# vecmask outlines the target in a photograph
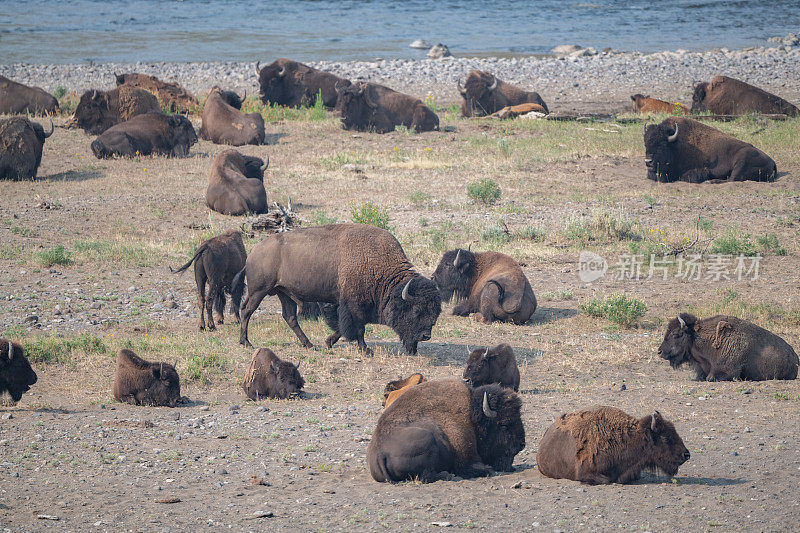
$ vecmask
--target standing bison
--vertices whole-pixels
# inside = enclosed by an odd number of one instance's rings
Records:
[[[265,162],[260,158],[244,155],[233,149],[228,149],[217,155],[212,164],[212,168],[206,195],[206,203],[209,208],[222,214],[238,216],[250,213],[258,214],[268,212],[268,206],[266,193],[263,182],[264,172],[269,164],[269,159]]]
[[[290,362],[281,360],[269,348],[258,348],[253,353],[250,364],[243,380],[243,389],[248,398],[254,401],[266,398],[286,399],[295,397],[301,394],[305,383],[299,372],[299,362],[297,366]]]
[[[515,355],[510,345],[504,343],[490,348],[472,350],[469,356],[466,367],[463,373],[463,380],[473,387],[496,383],[503,387],[519,391],[520,374]]]
[[[387,407],[395,401],[405,392],[410,388],[426,381],[425,377],[419,373],[415,373],[407,378],[389,382],[385,387],[384,394],[384,398],[382,404],[383,407]]]
[[[379,482],[396,482],[415,479],[430,483],[446,472],[465,477],[489,475],[492,469],[499,471],[513,471],[513,459],[525,446],[525,433],[520,414],[521,400],[516,393],[495,385],[473,388],[456,381],[427,382],[412,387],[385,409],[379,418],[367,451],[367,462],[373,479]]]
[[[152,112],[163,112],[155,96],[147,91],[134,87],[124,85],[105,92],[95,90],[87,91],[82,95],[73,115],[67,123],[67,127],[79,127],[89,134],[98,135],[113,126],[139,115]]]
[[[326,321],[334,332],[325,341],[329,348],[341,338],[357,341],[359,349],[368,354],[372,353],[364,341],[365,323],[378,323],[390,326],[399,336],[408,354],[416,354],[419,341],[427,341],[441,311],[441,300],[434,283],[416,272],[395,237],[387,231],[373,226],[348,223],[298,229],[290,232],[271,235],[256,245],[247,260],[246,267],[234,281],[234,289],[246,279],[249,292],[242,305],[240,343],[251,347],[247,334],[249,321],[253,313],[267,295],[277,295],[281,301],[283,317],[305,348],[314,348],[299,326],[297,316],[297,301],[306,301],[333,304],[323,306]]]
[[[696,183],[707,181],[714,182],[750,180],[761,181],[774,181],[777,176],[777,168],[775,162],[766,154],[752,145],[725,134],[718,130],[688,118],[671,117],[658,124],[644,127],[645,161],[649,179],[661,182],[685,181]]]
[[[688,313],[682,313],[670,321],[658,354],[675,368],[687,363],[696,373],[696,380],[716,381],[741,379],[746,380],[796,379],[798,372],[798,356],[789,344],[778,336],[750,322],[732,316],[720,315],[700,320]]]
[[[136,87],[145,90],[156,96],[171,112],[183,113],[187,113],[198,106],[198,100],[179,84],[175,82],[166,82],[159,79],[154,76],[138,73],[130,73],[118,74],[114,73],[117,86],[127,85],[125,86]]]
[[[635,94],[630,97],[633,103],[634,111],[641,114],[654,113],[661,113],[677,115],[686,115],[690,112],[689,108],[679,103],[672,103],[657,99],[641,94]]]
[[[4,338],[0,338],[0,395],[7,393],[11,396],[11,400],[15,403],[19,401],[24,393],[31,389],[29,388],[37,382],[37,376],[35,372],[31,367],[29,362],[25,356],[23,348],[18,344],[10,341]]]
[[[213,87],[210,92],[205,102],[202,118],[202,124],[199,137],[217,144],[225,144],[235,146],[240,146],[249,144],[258,145],[264,144],[265,136],[265,129],[263,117],[258,113],[247,114],[235,108],[226,102],[219,87]]]
[[[723,76],[717,76],[710,82],[703,82],[695,85],[691,113],[709,112],[721,115],[738,115],[750,113],[777,114],[785,114],[789,116],[800,116],[800,110],[795,106],[782,98],[739,80]]]
[[[129,403],[135,405],[175,407],[180,397],[180,386],[179,377],[173,365],[161,362],[148,362],[139,357],[132,350],[122,349],[117,357],[116,372],[113,385],[113,396],[117,401]]]
[[[314,105],[317,95],[321,92],[323,105],[332,110],[336,105],[338,95],[335,87],[345,87],[350,85],[350,81],[331,74],[285,58],[281,58],[262,68],[258,62],[255,67],[259,82],[261,101],[266,104],[275,104],[292,107],[309,106]]]
[[[43,115],[54,115],[59,109],[57,99],[53,96],[40,88],[27,86],[19,83],[7,78],[0,76],[0,114],[20,114]]]
[[[91,143],[91,148],[95,156],[100,159],[107,159],[115,156],[122,157],[130,157],[152,155],[162,155],[174,157],[188,157],[190,147],[197,142],[197,136],[191,123],[184,115],[167,115],[159,111],[136,116],[131,119],[111,127]]]
[[[463,100],[461,108],[463,116],[468,117],[489,115],[497,112],[506,107],[527,103],[539,104],[543,109],[545,113],[549,113],[547,105],[537,92],[530,92],[498,79],[491,73],[472,69],[468,75],[464,84],[458,81],[457,86]]]
[[[41,125],[22,117],[12,117],[12,118],[0,120],[0,180],[20,180],[35,179],[40,165],[45,140],[53,134],[54,127],[51,120],[50,131],[46,133]]]
[[[338,87],[339,97],[336,108],[340,115],[343,128],[347,130],[372,131],[383,133],[394,131],[400,125],[418,132],[438,130],[439,126],[439,117],[419,99],[393,90],[384,86],[370,83],[360,82],[343,88]]]
[[[664,419],[657,411],[638,420],[616,408],[600,406],[596,408],[562,415],[547,430],[539,445],[537,460],[539,471],[545,476],[558,479],[569,479],[588,484],[628,483],[639,479],[642,471],[660,469],[670,476],[674,476],[681,465],[690,458],[690,454],[671,422]]]

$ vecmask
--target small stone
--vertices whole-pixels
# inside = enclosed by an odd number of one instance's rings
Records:
[[[567,56],[572,54],[584,48],[578,45],[570,44],[568,45],[561,45],[554,47],[551,51],[551,53],[557,56]]]
[[[13,418],[13,417],[12,413],[5,413],[2,415],[2,419],[4,420],[8,420]]]
[[[30,324],[34,324],[38,322],[39,318],[37,315],[28,315],[24,320],[24,322]]]
[[[450,522],[442,521],[439,521],[435,522],[431,522],[431,525],[438,527],[452,527],[452,525]]]
[[[429,58],[436,59],[440,59],[446,57],[451,57],[452,55],[448,47],[442,43],[438,43],[429,50],[427,55]]]
[[[409,44],[410,49],[411,48],[420,49],[429,49],[433,46],[427,41],[422,39],[418,39]]]
[[[626,384],[622,383],[620,387],[620,391],[625,391],[626,389]]]
[[[271,511],[257,511],[252,514],[253,518],[263,518],[274,517],[274,513]]]
[[[37,514],[37,519],[44,520],[56,521],[60,520],[60,517],[53,515],[39,514],[38,516]]]
[[[164,308],[165,307],[169,309],[176,309],[178,306],[175,301],[171,300],[167,300],[164,304]]]
[[[267,412],[270,410],[265,406],[259,406],[257,410],[257,411],[262,412]]]
[[[522,481],[518,481],[512,485],[511,488],[514,489],[518,489],[522,487]]]
[[[200,411],[209,411],[210,409],[211,408],[207,405],[204,405],[200,407]]]
[[[747,433],[748,433],[752,432],[751,428],[748,426],[749,427],[745,427],[744,432]]]

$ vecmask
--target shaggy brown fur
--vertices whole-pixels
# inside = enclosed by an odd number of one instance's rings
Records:
[[[280,58],[263,68],[256,64],[256,72],[259,78],[260,98],[264,104],[273,103],[290,107],[311,106],[315,104],[317,96],[321,91],[323,105],[332,110],[336,105],[338,95],[335,87],[343,88],[350,85],[350,81],[330,73],[315,69],[304,64],[284,58]]]
[[[505,107],[529,103],[538,104],[546,114],[549,113],[547,105],[538,93],[526,90],[498,79],[492,74],[486,71],[472,70],[468,75],[463,87],[458,83],[458,88],[462,98],[462,115],[466,117],[490,115],[499,111]]]
[[[742,81],[724,76],[716,76],[710,83],[706,82],[700,83],[695,86],[693,97],[692,113],[709,112],[722,115],[738,115],[750,113],[777,114],[785,114],[791,116],[800,116],[800,109],[782,98]]]
[[[4,338],[0,338],[0,396],[7,391],[11,397],[11,401],[15,403],[20,400],[23,394],[29,390],[31,386],[37,382],[37,376],[31,367],[29,362],[25,356],[23,348],[18,344],[10,341]]]
[[[304,381],[299,372],[299,362],[297,366],[289,362],[281,360],[269,348],[259,348],[253,352],[250,365],[245,375],[242,386],[245,393],[250,399],[256,401],[266,398],[272,398],[283,399],[292,398],[301,394],[304,386]]]
[[[256,145],[264,145],[265,135],[265,129],[263,117],[258,113],[247,114],[234,108],[226,102],[222,96],[220,87],[213,87],[210,92],[205,102],[202,117],[202,125],[199,133],[201,138],[217,144],[225,144],[235,146],[240,146],[249,144]]]
[[[664,113],[676,115],[686,115],[690,113],[690,109],[679,103],[672,103],[640,94],[635,94],[630,97],[633,103],[633,108],[635,112],[642,114],[655,113],[659,114]]]
[[[162,109],[154,95],[142,89],[128,86],[121,86],[108,91],[87,91],[82,95],[79,103],[73,115],[66,125],[68,128],[79,127],[89,134],[98,135],[113,126],[139,115],[151,112],[161,113]]]
[[[45,140],[54,132],[52,121],[49,133],[46,133],[41,125],[22,117],[14,117],[0,120],[0,180],[16,180],[35,179],[41,161]]]
[[[213,162],[206,195],[206,203],[209,208],[222,214],[238,216],[250,213],[266,213],[268,209],[267,197],[263,182],[263,174],[267,166],[261,158],[246,156],[233,149],[223,151],[216,156]]]
[[[14,81],[0,75],[0,114],[23,114],[40,115],[53,115],[58,112],[59,108],[57,99],[53,96],[40,88],[27,86]]]
[[[178,375],[173,365],[161,362],[149,362],[142,359],[129,349],[122,349],[117,358],[116,372],[113,385],[113,396],[118,401],[138,405],[175,407],[180,397],[180,384]]]
[[[421,373],[416,373],[406,378],[389,382],[385,388],[382,406],[387,407],[395,401],[405,392],[411,387],[412,387],[426,381],[425,377]]]
[[[340,89],[336,109],[341,116],[342,127],[349,130],[372,131],[379,133],[393,132],[400,125],[418,132],[438,130],[439,118],[432,110],[419,99],[378,84],[359,82]]]
[[[143,89],[158,97],[158,99],[166,105],[171,112],[185,113],[189,112],[198,105],[198,100],[179,84],[175,82],[167,82],[160,80],[154,76],[138,73],[115,74],[117,86],[125,85]]]
[[[504,343],[493,347],[475,349],[470,354],[462,378],[473,387],[495,383],[518,392],[520,381],[520,374],[514,352],[510,345]]]

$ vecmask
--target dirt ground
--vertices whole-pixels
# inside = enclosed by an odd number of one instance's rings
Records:
[[[193,275],[172,276],[167,267],[183,263],[202,240],[230,228],[248,227],[248,219],[209,212],[203,199],[212,158],[224,148],[200,140],[187,159],[148,158],[99,161],[89,151],[90,136],[62,128],[65,118],[58,118],[35,182],[3,182],[0,206],[0,334],[25,344],[40,379],[15,407],[0,408],[0,525],[12,531],[403,530],[436,528],[501,530],[784,531],[798,529],[800,381],[695,383],[689,370],[673,370],[655,354],[668,319],[685,310],[704,317],[723,312],[750,319],[800,347],[800,120],[762,124],[750,120],[716,125],[767,151],[777,162],[780,177],[775,183],[659,184],[646,180],[640,126],[462,119],[443,111],[441,124],[455,130],[413,135],[401,131],[383,135],[342,131],[335,118],[283,120],[266,125],[272,145],[241,148],[242,153],[271,157],[265,181],[269,202],[291,203],[305,225],[350,220],[352,209],[370,201],[388,215],[391,228],[420,272],[430,276],[444,250],[471,243],[473,250],[496,249],[521,261],[541,305],[527,325],[484,324],[451,315],[452,304],[446,304],[429,343],[421,343],[418,357],[405,356],[394,332],[383,326],[369,326],[367,340],[376,354],[365,358],[350,343],[313,351],[302,348],[280,316],[277,299],[267,299],[251,323],[250,340],[300,364],[307,383],[303,399],[248,402],[240,386],[251,352],[238,345],[238,326],[229,321],[215,332],[199,333]],[[516,471],[486,478],[391,485],[373,482],[365,465],[366,447],[380,412],[384,383],[419,370],[430,379],[460,378],[468,348],[510,342],[519,360],[527,447],[515,458]],[[641,417],[656,409],[673,422],[693,456],[674,478],[649,473],[635,484],[591,487],[542,477],[535,466],[538,441],[557,415],[596,404],[613,405]],[[690,252],[760,252],[758,277],[684,280],[673,266],[666,278],[615,279],[615,264],[631,254],[687,247]],[[125,346],[149,360],[176,361],[187,403],[175,409],[138,407],[115,403],[111,396],[115,356]],[[579,306],[617,292],[642,301],[648,309],[630,328],[586,314]],[[587,284],[578,277],[578,255],[585,249],[603,256],[612,267],[603,279]],[[486,206],[467,197],[467,185],[481,178],[493,179],[503,191],[498,203]],[[328,331],[321,322],[301,322],[312,343],[321,344]],[[248,249],[263,235],[245,239]]]

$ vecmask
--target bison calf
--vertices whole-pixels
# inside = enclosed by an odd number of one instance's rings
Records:
[[[265,162],[260,158],[244,155],[232,149],[228,149],[217,155],[212,164],[212,168],[206,195],[206,203],[209,208],[222,214],[238,216],[250,213],[266,213],[268,209],[267,197],[263,182],[264,172],[269,164],[269,159]]]
[[[243,382],[243,389],[248,398],[255,401],[266,398],[288,399],[300,395],[304,386],[304,380],[299,372],[299,366],[280,359],[269,348],[258,348],[254,352]]]
[[[49,132],[45,133],[44,128],[39,124],[22,117],[12,117],[12,118],[0,120],[0,180],[18,180],[35,179],[40,165],[43,152],[44,141],[52,135],[54,128],[51,120]]]
[[[0,338],[0,395],[7,392],[14,403],[18,402],[21,398],[23,394],[29,390],[31,386],[37,382],[37,376],[35,372],[31,367],[29,362],[25,356],[23,348],[18,344],[10,341],[4,338]]]
[[[202,139],[218,144],[225,144],[235,146],[240,146],[249,144],[258,145],[264,144],[265,138],[265,129],[263,117],[258,113],[246,114],[230,105],[223,96],[220,88],[215,86],[210,91],[204,105],[200,135]]]
[[[136,405],[175,407],[180,397],[180,386],[179,377],[173,365],[161,362],[147,362],[128,349],[122,349],[117,358],[116,372],[113,387],[113,395],[116,400]]]
[[[616,408],[602,406],[589,410],[585,410],[562,415],[547,430],[539,445],[537,459],[539,471],[545,476],[558,479],[569,479],[588,484],[628,483],[638,479],[644,470],[661,470],[673,477],[680,466],[690,458],[690,454],[671,422],[664,419],[657,411],[638,420]]]
[[[463,373],[463,380],[473,387],[495,383],[515,391],[519,391],[520,375],[516,358],[510,345],[504,343],[490,348],[473,350],[469,355],[466,367]]]
[[[387,407],[395,401],[405,392],[411,387],[412,387],[426,381],[423,375],[419,373],[415,373],[408,377],[408,378],[392,381],[387,384],[384,391],[384,398],[382,404],[383,407]]]
[[[686,115],[690,112],[689,108],[679,103],[672,103],[657,99],[641,94],[635,94],[630,97],[633,103],[634,111],[641,114],[654,113],[662,113],[678,115]]]

